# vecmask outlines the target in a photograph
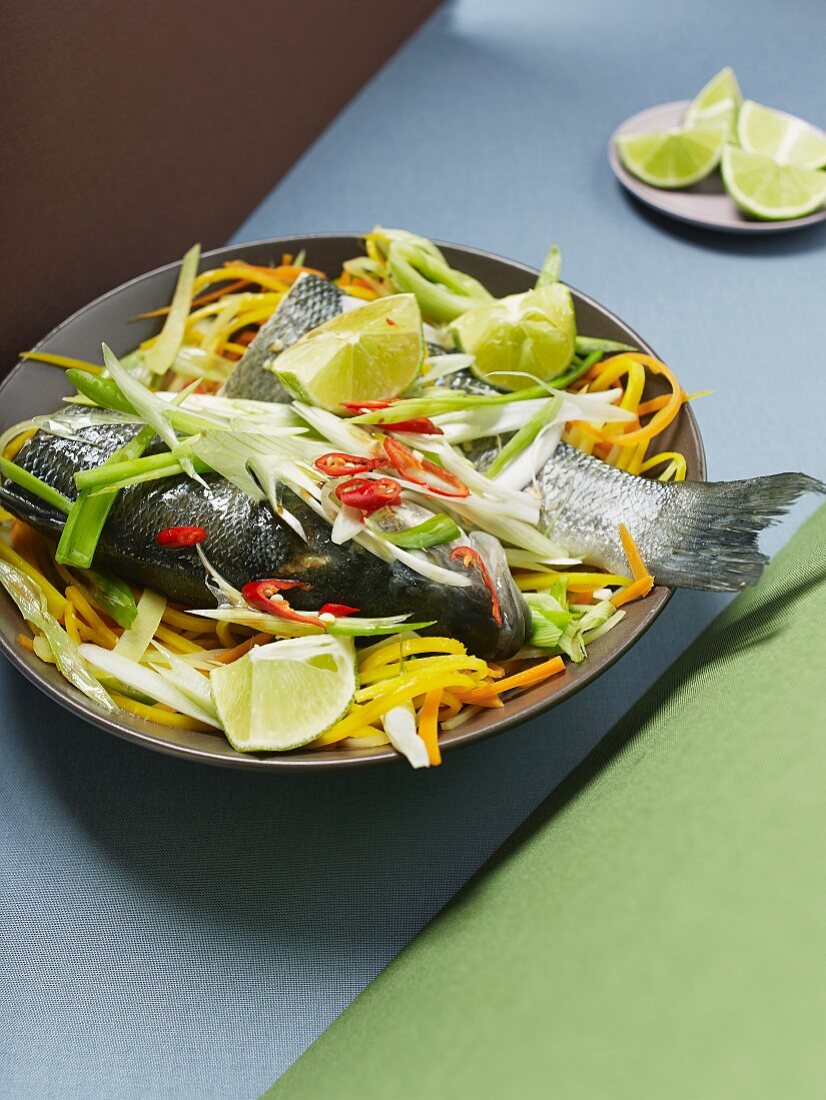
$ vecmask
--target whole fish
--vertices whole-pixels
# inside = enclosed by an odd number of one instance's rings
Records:
[[[309,588],[289,591],[289,604],[299,610],[317,610],[325,603],[341,603],[358,608],[365,617],[411,614],[411,621],[436,621],[438,631],[462,640],[471,652],[490,659],[513,657],[526,640],[528,613],[497,540],[486,535],[474,535],[473,546],[484,561],[498,598],[499,617],[481,572],[450,559],[450,546],[434,547],[427,553],[435,564],[463,575],[471,584],[460,588],[428,579],[399,561],[386,562],[351,541],[341,546],[332,542],[330,525],[290,491],[284,490],[283,505],[300,521],[307,537],[306,543],[264,503],[258,503],[217,473],[204,475],[210,491],[184,475],[127,487],[119,493],[102,533],[93,562],[126,579],[150,587],[189,607],[213,607],[216,601],[195,548],[172,550],[157,545],[157,533],[172,526],[196,525],[209,532],[203,547],[212,566],[237,589],[250,581],[269,578],[303,581]],[[71,499],[75,498],[74,472],[102,464],[135,435],[135,424],[86,425],[72,430],[72,409],[54,414],[71,437],[39,431],[20,451],[15,462]],[[23,521],[55,535],[61,532],[65,516],[7,480],[0,488],[2,505]]]
[[[288,404],[292,399],[268,366],[283,349],[290,346],[307,333],[342,312],[345,295],[330,281],[311,274],[304,274],[297,279],[272,316],[260,329],[223,387],[222,396]]]

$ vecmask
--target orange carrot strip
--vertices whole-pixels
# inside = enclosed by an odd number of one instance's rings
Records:
[[[619,533],[623,548],[627,558],[633,579],[637,581],[650,575],[642,559],[639,549],[636,544],[626,525],[622,523],[619,526]]]
[[[418,732],[427,749],[430,764],[434,766],[440,765],[442,761],[438,739],[438,717],[442,694],[442,689],[437,689],[426,694],[424,703],[420,711]]]
[[[648,595],[654,585],[654,578],[648,574],[634,581],[631,585],[617,592],[611,597],[610,602],[617,608],[638,598],[642,598]]]
[[[496,683],[465,691],[456,694],[465,702],[479,703],[493,695],[498,695],[512,688],[530,686],[540,682],[563,671],[565,666],[561,657],[557,656],[514,675],[506,677]]]
[[[17,639],[19,644],[25,649],[33,653],[35,652],[32,639],[26,635],[18,632]]]
[[[245,655],[253,646],[263,644],[273,639],[271,634],[263,632],[255,635],[249,638],[217,657],[218,661],[224,664],[232,663],[234,661]]]

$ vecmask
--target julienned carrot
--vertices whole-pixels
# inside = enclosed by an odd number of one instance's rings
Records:
[[[442,760],[438,740],[438,718],[442,697],[442,688],[426,693],[424,703],[420,711],[418,732],[428,751],[428,758],[431,765],[436,766],[440,765]]]
[[[514,675],[506,677],[493,684],[471,689],[457,694],[464,703],[483,703],[492,696],[497,696],[504,692],[513,688],[531,686],[563,671],[565,666],[562,658],[557,656]]]
[[[634,583],[614,594],[609,601],[617,608],[633,600],[647,596],[654,586],[654,578],[648,574],[634,581]]]
[[[23,633],[18,633],[17,638],[18,643],[25,649],[34,653],[35,651],[32,639]]]
[[[619,523],[619,534],[634,581],[638,581],[650,575],[642,559],[639,549],[636,544],[625,523]]]
[[[265,633],[259,633],[251,637],[240,643],[233,648],[228,650],[216,658],[221,663],[226,664],[231,663],[241,657],[256,645],[263,644],[272,640],[272,635]]]

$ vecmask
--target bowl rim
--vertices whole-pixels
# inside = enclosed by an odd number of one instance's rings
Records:
[[[363,751],[363,755],[324,753],[302,755],[274,754],[263,756],[221,752],[177,743],[154,733],[164,727],[123,712],[110,717],[80,695],[60,690],[40,670],[23,647],[13,647],[0,632],[0,650],[27,679],[59,705],[89,723],[124,740],[167,755],[214,766],[244,769],[261,773],[303,772],[307,769],[335,770],[403,762],[402,756],[389,747]],[[647,600],[643,615],[631,633],[590,669],[584,666],[572,689],[534,698],[530,691],[506,704],[504,713],[487,727],[454,733],[440,745],[445,754],[471,743],[495,736],[538,716],[590,684],[622,657],[648,630],[670,600],[675,589],[657,585]],[[203,252],[200,259],[231,258],[242,250],[268,246],[287,251],[298,242],[362,239],[364,232],[339,231],[289,234],[229,244]],[[101,294],[61,321],[32,346],[35,351],[93,308],[118,293],[180,266],[179,258],[141,274]],[[536,277],[536,268],[489,251],[434,238],[436,246],[476,256]],[[695,448],[695,480],[707,480],[705,449],[697,420],[688,404],[680,411]],[[656,354],[631,326],[607,308],[569,283],[565,284],[578,302],[589,305],[627,331],[646,354]],[[0,384],[0,398],[27,362],[21,359]]]

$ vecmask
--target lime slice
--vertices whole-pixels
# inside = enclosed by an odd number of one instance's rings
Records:
[[[215,706],[229,742],[237,751],[284,751],[307,744],[333,725],[348,709],[356,690],[355,651],[349,639],[319,636],[310,638],[289,639],[255,647],[240,659],[212,671],[210,680]]]
[[[685,126],[692,128],[710,126],[724,126],[729,137],[733,135],[742,96],[734,71],[729,67],[724,67],[701,90],[689,106],[685,118]]]
[[[738,206],[749,215],[764,220],[786,220],[805,216],[815,211],[826,202],[826,172],[810,170],[788,165],[780,165],[770,157],[749,152],[729,144],[724,151],[722,161],[722,174],[727,191]]]
[[[563,372],[574,355],[576,335],[575,313],[570,293],[561,283],[555,283],[478,306],[464,313],[451,324],[450,329],[459,350],[476,356],[471,370],[479,378],[503,389],[516,390],[534,385],[534,378],[545,381]],[[519,377],[508,372],[522,372],[533,377]]]
[[[737,138],[740,144],[746,151],[771,157],[781,164],[807,169],[818,169],[826,166],[826,134],[801,119],[776,111],[747,99],[742,105],[738,119]]]
[[[709,126],[695,129],[675,129],[623,135],[617,138],[617,150],[623,164],[627,170],[645,182],[660,188],[673,189],[687,187],[705,178],[717,167],[727,135],[725,126]]]
[[[399,294],[382,298],[336,317],[315,329],[280,354],[271,368],[286,389],[296,398],[333,411],[341,411],[341,403],[374,400],[396,397],[410,386],[419,374],[425,350],[419,306],[413,294]]]

